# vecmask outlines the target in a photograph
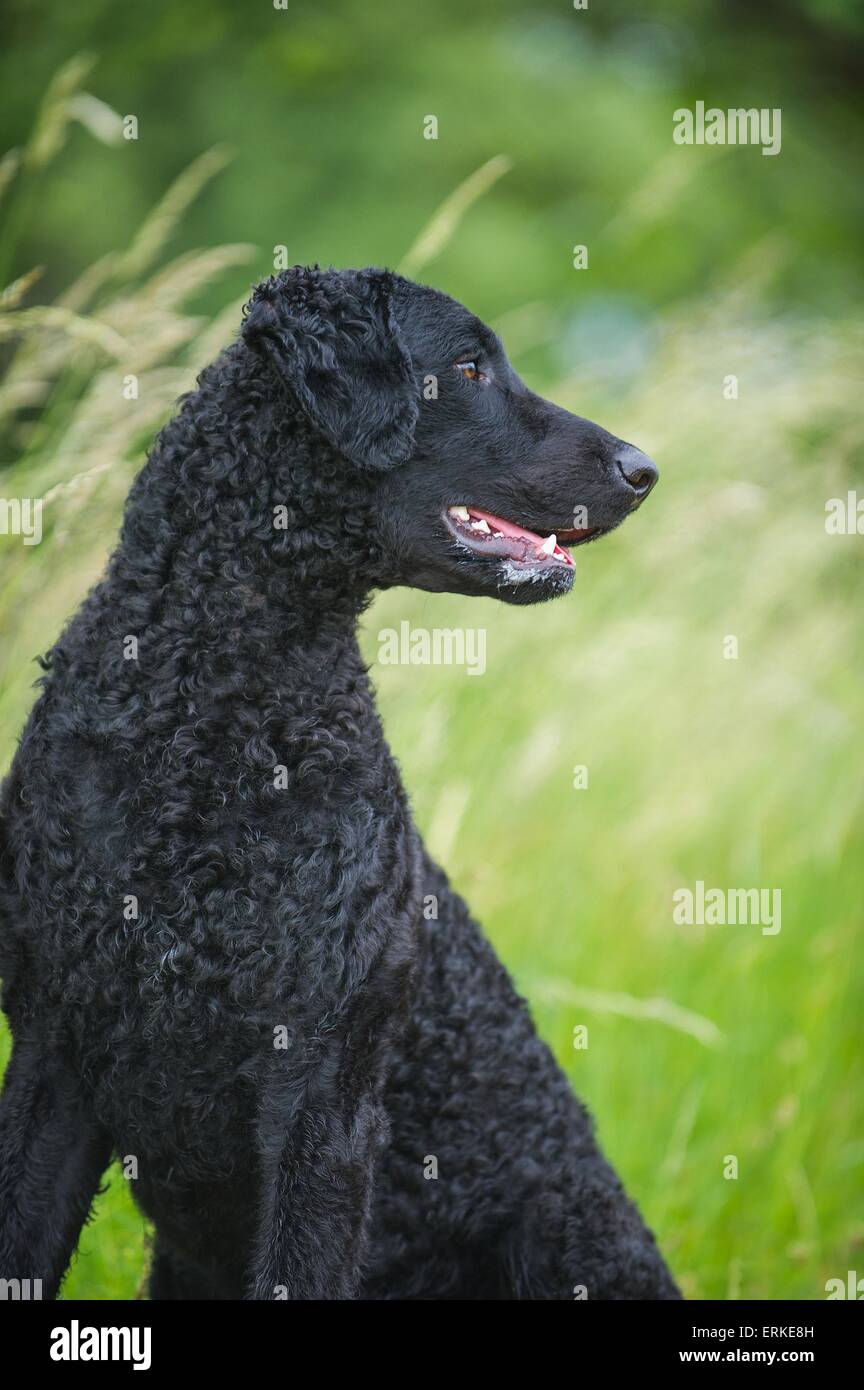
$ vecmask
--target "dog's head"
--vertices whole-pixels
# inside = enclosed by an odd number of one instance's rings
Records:
[[[365,530],[370,582],[497,597],[516,603],[539,601],[571,589],[574,571],[569,549],[595,539],[619,525],[645,498],[658,478],[656,466],[635,447],[533,393],[516,375],[497,336],[465,308],[441,293],[384,271],[322,271],[298,267],[262,284],[248,306],[243,330],[245,341],[268,361],[315,431],[343,458],[351,473],[351,515],[346,518],[346,534],[356,540],[360,520]]]

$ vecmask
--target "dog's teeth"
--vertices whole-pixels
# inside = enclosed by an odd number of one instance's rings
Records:
[[[495,538],[502,539],[504,538],[502,533],[499,531],[495,531],[493,534]]]
[[[557,538],[554,533],[549,535],[539,548],[540,552],[551,556],[554,552],[557,544]]]
[[[460,520],[466,522],[468,522],[470,518],[468,508],[463,505],[458,506],[451,506],[449,509],[450,514]]]
[[[480,519],[471,523],[472,529],[476,529],[487,534],[491,534],[491,529],[485,519]]]

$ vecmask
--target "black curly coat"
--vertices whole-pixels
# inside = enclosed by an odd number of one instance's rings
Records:
[[[652,485],[657,471],[637,450],[532,394],[517,378],[492,332],[446,296],[386,273],[293,269],[257,288],[238,340],[207,370],[160,437],[130,493],[121,539],[106,573],[46,659],[42,688],[3,791],[0,845],[0,970],[14,1042],[0,1110],[0,1278],[42,1278],[45,1297],[56,1293],[107,1163],[117,1153],[156,1232],[152,1298],[674,1298],[678,1294],[651,1237],[594,1142],[589,1121],[467,908],[424,852],[378,718],[354,628],[372,590],[400,583],[530,603],[569,590],[570,556],[530,535],[557,529],[575,544],[616,526]]]

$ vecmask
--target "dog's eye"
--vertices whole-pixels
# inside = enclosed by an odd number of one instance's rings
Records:
[[[485,380],[486,378],[480,369],[476,361],[473,360],[457,361],[454,366],[466,377],[472,380]]]

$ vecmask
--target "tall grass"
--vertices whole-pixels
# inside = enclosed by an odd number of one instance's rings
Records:
[[[861,330],[853,321],[772,320],[760,314],[760,289],[784,255],[782,245],[752,247],[731,279],[657,325],[652,354],[626,392],[601,374],[532,385],[645,447],[661,464],[662,483],[644,511],[601,545],[577,552],[577,582],[571,599],[530,611],[404,590],[381,596],[367,616],[363,641],[374,665],[378,630],[404,619],[426,627],[483,626],[487,631],[487,674],[470,679],[459,668],[373,667],[385,721],[424,833],[470,901],[533,1004],[540,1028],[597,1116],[601,1138],[656,1229],[687,1294],[698,1298],[824,1298],[824,1281],[860,1263],[864,1224],[857,1200],[863,1156],[860,1075],[862,837],[856,745],[861,725],[861,537],[825,534],[824,502],[859,485]],[[33,664],[104,566],[127,488],[153,432],[200,368],[237,329],[239,303],[207,323],[184,307],[205,282],[254,253],[234,245],[162,262],[174,225],[224,156],[208,154],[172,187],[127,251],[104,258],[52,305],[35,305],[36,275],[12,285],[0,304],[0,337],[8,357],[0,388],[0,424],[10,457],[0,494],[44,498],[44,540],[37,548],[0,536],[0,716],[5,764],[32,698]],[[66,1297],[133,1297],[141,1282],[144,1229],[115,1170],[66,1285]],[[699,879],[713,886],[782,888],[782,932],[764,937],[757,927],[687,928],[672,925],[672,892]],[[463,211],[507,166],[494,161],[452,198],[407,255],[412,266],[442,253]],[[79,93],[83,69],[53,92],[36,128],[50,158]],[[510,316],[517,356],[552,330],[545,305]],[[650,202],[644,189],[618,219],[645,218]],[[13,181],[27,178],[27,158],[6,161]],[[574,765],[588,766],[588,788],[573,789]],[[588,1025],[588,1049],[573,1049],[574,1027]],[[722,393],[729,373],[739,378],[737,400]],[[738,659],[723,656],[726,637],[738,638]],[[137,400],[123,396],[129,376],[137,377]],[[733,1155],[739,1177],[723,1177]]]
[[[603,544],[576,553],[576,589],[571,599],[535,611],[401,593],[385,595],[371,615],[366,636],[374,659],[377,629],[406,617],[423,626],[483,625],[487,631],[487,673],[481,680],[450,669],[380,666],[377,676],[385,722],[433,852],[442,854],[534,1005],[542,1031],[597,1114],[601,1136],[657,1228],[687,1293],[696,1297],[823,1298],[825,1280],[856,1266],[862,1238],[860,1089],[862,790],[856,742],[861,719],[861,537],[825,534],[825,501],[862,482],[854,461],[860,427],[852,384],[861,367],[862,335],[854,323],[777,324],[754,312],[753,268],[741,267],[741,296],[724,289],[661,326],[654,356],[624,404],[597,383],[553,385],[551,394],[643,445],[662,465],[661,485],[643,511]],[[746,926],[691,928],[672,925],[672,893],[699,880],[716,887],[772,886],[782,889],[782,929],[775,937]],[[739,399],[723,399],[723,380],[739,374]],[[588,1050],[573,1050],[573,1029],[588,1025]],[[588,789],[573,789],[575,765],[588,766]],[[729,1154],[738,1158],[738,1179],[723,1177]],[[738,639],[738,659],[723,657],[728,636]]]

